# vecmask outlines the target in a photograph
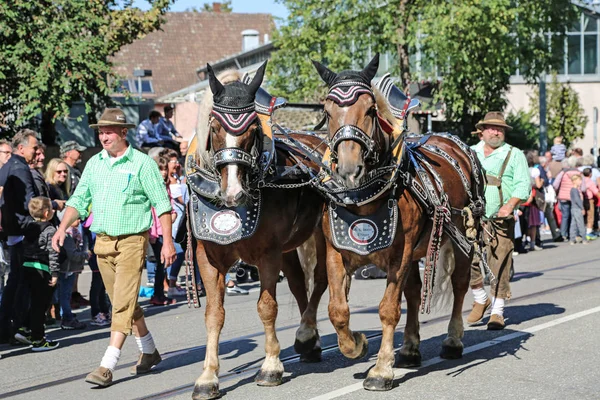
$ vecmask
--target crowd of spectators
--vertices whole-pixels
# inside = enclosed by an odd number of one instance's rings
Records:
[[[584,155],[582,150],[578,148],[570,150],[562,143],[562,138],[556,137],[552,148],[542,156],[535,150],[525,151],[531,175],[532,194],[528,201],[522,205],[517,212],[519,222],[515,228],[515,255],[529,251],[538,251],[543,249],[541,234],[550,234],[554,242],[569,241],[573,245],[597,239],[599,233],[598,228],[600,200],[599,188],[600,182],[600,173],[593,155]]]

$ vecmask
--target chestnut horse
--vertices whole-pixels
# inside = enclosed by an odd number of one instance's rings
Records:
[[[398,354],[397,366],[418,366],[421,362],[418,312],[421,304],[421,281],[418,261],[427,254],[432,229],[434,225],[426,204],[420,201],[406,184],[411,176],[425,188],[429,188],[405,160],[409,153],[409,141],[401,135],[398,139],[382,129],[383,123],[404,135],[403,128],[391,114],[391,108],[381,92],[372,88],[371,82],[378,68],[378,55],[361,71],[344,71],[337,73],[314,61],[320,75],[330,88],[324,108],[328,123],[331,158],[332,180],[336,180],[350,193],[361,193],[368,188],[377,169],[385,171],[385,166],[404,165],[395,172],[406,179],[399,178],[385,191],[363,194],[370,201],[330,203],[330,211],[325,213],[322,225],[327,241],[327,266],[330,298],[329,317],[337,332],[339,348],[347,358],[362,358],[367,352],[367,340],[364,334],[352,331],[349,326],[350,315],[347,297],[352,273],[360,266],[374,264],[387,272],[387,284],[379,308],[379,314],[382,325],[382,337],[376,365],[370,370],[363,384],[366,390],[391,390],[393,381],[394,351],[394,334],[401,315],[401,296],[403,291],[407,301],[407,319],[404,335],[404,342]],[[443,187],[432,187],[440,198],[448,200],[446,224],[453,223],[461,234],[465,233],[463,210],[473,204],[471,197],[482,198],[483,179],[477,166],[469,155],[470,149],[451,137],[432,135],[419,138],[410,154],[414,157],[421,157],[434,169],[438,179],[427,170],[423,171],[429,179]],[[462,356],[463,345],[461,341],[463,334],[462,308],[464,297],[469,287],[470,269],[474,246],[466,253],[444,234],[437,250],[441,264],[437,270],[436,286],[445,284],[453,293],[454,299],[447,337],[443,340],[441,358],[458,358]],[[340,208],[363,221],[352,240],[360,244],[362,239],[385,241],[373,224],[369,227],[371,217],[383,208],[392,215],[396,204],[398,213],[395,234],[388,247],[379,246],[373,251],[359,254],[336,244],[333,235],[353,228],[338,229]],[[429,150],[433,147],[440,149],[456,161],[452,161]],[[471,226],[478,231],[479,217],[470,218]],[[391,179],[392,173],[388,173],[385,179]],[[469,182],[460,182],[464,176]],[[348,239],[342,243],[352,245]]]
[[[205,321],[208,334],[203,374],[196,380],[193,399],[210,399],[219,397],[219,337],[225,321],[224,301],[225,277],[231,265],[239,259],[258,267],[260,279],[260,294],[257,307],[265,332],[265,359],[255,379],[259,386],[273,386],[281,384],[284,367],[279,358],[280,345],[276,335],[275,323],[278,311],[276,289],[280,270],[285,273],[292,293],[297,301],[302,317],[296,336],[295,348],[305,361],[321,361],[320,341],[316,325],[316,314],[319,301],[327,286],[325,260],[325,241],[319,226],[324,207],[323,198],[306,186],[285,189],[269,186],[259,188],[252,183],[258,175],[262,184],[262,160],[271,156],[264,151],[265,135],[255,109],[255,96],[260,87],[265,71],[266,62],[248,85],[239,81],[223,84],[217,79],[209,65],[209,79],[213,100],[206,150],[201,168],[188,158],[186,170],[192,191],[190,213],[194,234],[198,239],[196,253],[201,276],[206,290],[206,306]],[[316,266],[314,272],[314,288],[309,302],[304,273],[296,249],[311,241],[316,249]],[[255,232],[224,244],[201,238],[198,234],[209,232],[209,226],[218,232],[234,235],[248,229],[256,221]],[[276,163],[265,169],[271,171],[295,165],[296,160],[289,153],[277,150]],[[202,193],[213,193],[209,202],[217,211],[209,222],[206,213],[211,213],[210,205],[200,204]],[[318,145],[319,138],[308,136],[299,138],[311,147]],[[193,154],[198,138],[188,152]]]

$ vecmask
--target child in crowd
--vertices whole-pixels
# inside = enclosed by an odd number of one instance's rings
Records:
[[[83,224],[84,230],[84,235],[87,235],[90,252],[90,257],[88,261],[90,269],[92,272],[92,280],[89,294],[91,310],[92,320],[89,324],[96,326],[109,326],[111,323],[110,307],[106,292],[105,286],[100,272],[98,266],[96,256],[93,251],[95,243],[96,234],[90,231],[89,228],[93,221],[93,215],[91,212],[90,214]]]
[[[576,243],[582,243],[587,244],[587,238],[585,238],[585,230],[584,217],[585,211],[583,201],[583,194],[581,190],[582,178],[578,174],[571,177],[573,185],[570,192],[571,208],[571,215],[570,232],[569,234],[572,245]]]
[[[563,139],[562,136],[558,136],[554,138],[553,143],[554,143],[552,147],[551,148],[551,152],[553,160],[557,161],[561,161],[565,158],[567,149],[566,150],[566,146],[562,143]]]
[[[596,202],[600,195],[599,190],[597,185],[592,178],[592,168],[583,168],[583,180],[586,191],[585,194],[585,198],[586,202],[584,202],[586,213],[586,236],[587,240],[595,240],[597,237],[593,232],[595,214]]]
[[[160,222],[153,207],[152,210],[153,223],[149,232],[149,239],[155,258],[154,291],[154,293],[150,300],[150,304],[155,305],[168,305],[175,304],[175,300],[164,295],[165,266],[162,262],[160,258],[162,247],[162,230]],[[168,159],[161,157],[156,160],[165,183],[166,189],[170,197],[170,192],[168,184]],[[173,210],[172,215],[173,220],[175,219],[176,215]]]
[[[61,329],[66,330],[80,330],[86,328],[86,324],[77,320],[71,309],[71,295],[75,281],[76,274],[83,270],[85,261],[90,258],[90,253],[83,250],[83,239],[79,230],[80,221],[76,220],[67,230],[63,246],[65,252],[66,258],[61,264],[58,286],[60,307],[62,319],[61,324]]]
[[[22,328],[15,334],[15,339],[23,343],[29,342],[32,347],[32,351],[37,352],[53,350],[59,346],[59,342],[46,339],[44,323],[46,311],[50,305],[54,288],[57,284],[60,266],[59,255],[52,247],[52,238],[57,230],[51,221],[54,215],[50,198],[38,196],[31,199],[28,205],[29,212],[35,221],[26,227],[23,241],[24,251],[23,275],[25,284],[28,288],[30,293],[29,332]]]

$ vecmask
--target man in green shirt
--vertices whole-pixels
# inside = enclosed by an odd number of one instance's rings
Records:
[[[491,282],[491,300],[483,288],[483,278],[480,266],[480,259],[476,256],[473,260],[470,285],[475,299],[471,313],[467,318],[467,323],[472,324],[480,322],[488,308],[492,307],[491,316],[487,326],[491,330],[499,330],[505,327],[503,314],[505,299],[511,298],[509,276],[512,265],[512,255],[514,248],[514,211],[522,201],[527,201],[531,192],[531,181],[526,159],[522,151],[505,143],[505,132],[512,129],[505,121],[502,112],[490,112],[476,126],[480,142],[472,147],[479,159],[486,174],[487,185],[485,190],[486,208],[484,236],[486,259],[492,273]]]
[[[171,203],[157,165],[150,157],[132,148],[126,139],[128,128],[134,128],[135,124],[128,124],[123,111],[117,108],[107,108],[98,123],[90,126],[99,130],[99,139],[104,149],[89,160],[77,187],[69,201],[61,223],[53,239],[53,246],[57,252],[64,242],[66,229],[77,219],[87,217],[90,204],[93,215],[93,222],[90,229],[97,234],[94,251],[96,255],[99,268],[113,307],[110,342],[99,367],[86,377],[86,381],[104,387],[112,384],[112,372],[116,366],[126,337],[133,332],[141,354],[138,363],[131,370],[132,374],[146,373],[162,360],[147,328],[142,310],[137,302],[141,278],[148,242],[148,231],[152,223],[152,206],[159,217],[163,234],[163,247],[160,255],[163,265],[170,265],[175,259],[175,250],[171,234]]]

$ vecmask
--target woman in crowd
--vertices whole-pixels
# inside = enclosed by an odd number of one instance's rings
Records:
[[[67,189],[70,183],[70,178],[67,164],[62,160],[58,158],[54,158],[48,163],[45,174],[46,180],[49,187],[50,197],[53,200],[67,200],[71,196]]]

